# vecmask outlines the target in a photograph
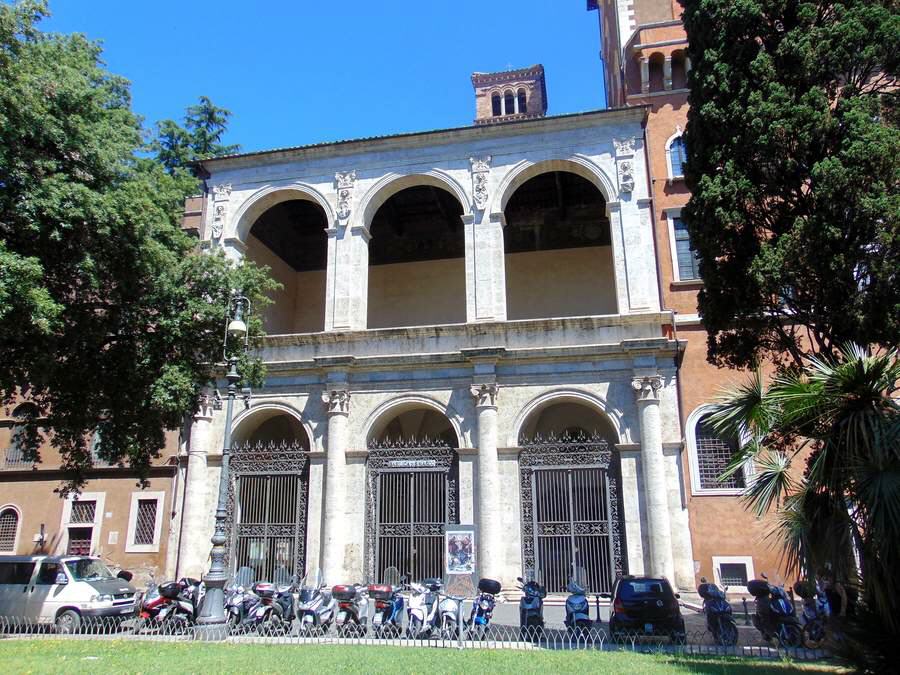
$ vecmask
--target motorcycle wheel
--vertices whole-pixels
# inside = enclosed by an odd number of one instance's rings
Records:
[[[418,639],[422,628],[420,620],[416,617],[412,617],[409,622],[407,629],[407,637],[411,639]]]
[[[806,623],[803,629],[803,638],[805,646],[812,649],[817,649],[824,643],[826,636],[826,631],[825,622],[822,617],[818,617]]]
[[[459,637],[458,625],[448,620],[442,621],[441,632],[441,638],[445,640],[455,640]]]
[[[789,623],[785,623],[780,626],[777,638],[781,646],[791,648],[800,647],[803,642],[803,634],[800,628],[797,624]]]

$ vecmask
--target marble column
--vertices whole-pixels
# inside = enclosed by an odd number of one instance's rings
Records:
[[[501,520],[500,495],[500,474],[497,448],[498,442],[497,408],[496,403],[499,387],[495,382],[473,386],[472,393],[475,399],[478,439],[478,518],[479,546],[477,564],[479,576],[500,580],[503,569],[502,553],[503,549],[503,536]]]
[[[672,90],[672,58],[670,54],[664,58],[663,70],[664,74],[664,90]]]
[[[205,573],[210,550],[209,542],[212,505],[208,503],[209,479],[207,468],[207,459],[212,438],[213,400],[207,395],[202,395],[199,407],[193,418],[189,440],[187,473],[183,489],[185,493],[181,530],[182,534],[179,546],[181,552],[178,572],[179,576],[187,576],[199,578]]]
[[[645,94],[649,92],[649,61],[647,57],[641,56],[640,59],[641,88],[641,92]]]
[[[344,561],[346,545],[345,536],[347,530],[345,522],[346,478],[346,452],[348,440],[348,423],[350,395],[346,388],[336,388],[325,391],[322,395],[328,417],[325,482],[325,496],[322,553],[322,570],[325,583],[331,585],[350,582],[345,578]]]
[[[644,493],[647,510],[648,536],[650,555],[650,565],[649,574],[656,576],[664,576],[674,582],[674,567],[668,499],[668,489],[666,477],[666,465],[662,444],[662,435],[659,392],[662,387],[661,378],[657,375],[633,378],[632,385],[637,397],[640,425],[641,454],[644,478]]]

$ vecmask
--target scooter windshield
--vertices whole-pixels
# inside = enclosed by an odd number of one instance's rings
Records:
[[[322,587],[322,576],[320,570],[314,570],[307,573],[300,582],[300,586],[302,590],[306,590],[311,589],[317,591]]]

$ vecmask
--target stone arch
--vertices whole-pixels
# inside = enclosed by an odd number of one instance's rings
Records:
[[[402,413],[424,408],[441,414],[447,419],[456,436],[458,448],[464,447],[465,436],[462,431],[463,417],[450,405],[430,396],[412,394],[397,397],[383,403],[370,413],[363,427],[363,440],[366,446],[375,436],[379,435],[392,420]]]
[[[334,228],[335,216],[333,208],[323,194],[311,186],[300,183],[292,183],[285,185],[269,186],[262,188],[254,193],[243,202],[236,212],[233,219],[234,225],[233,229],[234,235],[241,241],[245,243],[252,227],[259,217],[270,208],[282,202],[293,200],[304,200],[312,202],[320,206],[325,214],[328,228]]]
[[[263,403],[256,403],[251,407],[240,412],[232,422],[232,432],[233,444],[245,442],[253,431],[257,429],[263,424],[279,416],[286,416],[294,420],[300,429],[304,431],[308,451],[315,449],[314,436],[311,426],[299,411],[290,405],[278,402],[265,402]],[[301,438],[297,440],[303,441],[305,439]],[[253,430],[248,429],[253,425]]]
[[[7,541],[3,542],[5,546],[10,546],[5,550],[0,548],[0,556],[5,555],[15,555],[18,549],[19,539],[21,533],[22,527],[23,516],[21,508],[17,505],[12,503],[0,504],[0,516],[6,515],[8,520],[10,512],[15,518],[14,527],[10,537],[8,531],[4,533],[7,537]],[[10,525],[7,521],[6,525]]]
[[[610,426],[615,436],[614,442],[621,442],[624,436],[624,427],[621,412],[608,406],[605,400],[594,394],[580,389],[559,389],[540,394],[525,404],[518,414],[512,427],[511,433],[507,439],[507,447],[518,447],[520,436],[528,423],[534,416],[547,408],[560,403],[572,403],[579,404],[590,409],[602,417]]]
[[[359,210],[362,220],[362,224],[368,229],[378,209],[393,195],[407,188],[419,186],[432,186],[449,192],[455,196],[462,206],[464,218],[471,215],[471,198],[462,185],[446,172],[436,169],[425,172],[401,174],[396,172],[392,172],[383,176],[370,187],[360,201]]]
[[[596,186],[603,196],[608,205],[616,200],[617,191],[612,180],[605,170],[588,157],[579,154],[575,154],[565,158],[549,159],[536,162],[529,160],[522,160],[509,169],[503,178],[494,194],[491,213],[501,216],[511,196],[528,180],[543,173],[558,171],[574,173],[586,179]]]

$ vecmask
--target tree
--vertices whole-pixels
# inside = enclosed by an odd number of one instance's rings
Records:
[[[898,132],[897,70],[900,59],[900,15],[894,0],[682,0],[691,66],[688,122],[685,137],[688,154],[685,175],[692,195],[682,214],[698,257],[704,286],[699,295],[699,313],[708,332],[708,359],[714,364],[745,368],[766,357],[783,366],[802,367],[806,355],[834,356],[845,341],[895,347],[900,336],[900,139]]]
[[[176,174],[180,169],[184,170],[191,161],[240,152],[240,145],[224,145],[221,141],[232,113],[226,109],[218,107],[206,96],[201,96],[198,104],[188,108],[184,120],[184,127],[169,118],[157,123],[157,136],[151,145],[156,154],[157,160],[161,162],[171,174]]]
[[[900,471],[900,403],[896,396],[900,379],[900,361],[897,350],[873,354],[858,346],[844,346],[836,357],[809,358],[801,371],[788,371],[777,376],[767,387],[759,374],[719,404],[711,419],[717,431],[729,436],[749,439],[732,460],[727,475],[753,461],[758,469],[743,498],[758,515],[776,510],[776,525],[771,537],[782,548],[788,568],[812,579],[819,570],[830,568],[839,580],[861,580],[863,606],[860,623],[849,632],[852,639],[867,646],[864,662],[870,669],[882,656],[887,667],[895,662],[895,650],[900,631],[900,617],[896,610],[900,593]],[[794,465],[806,462],[801,476]],[[859,556],[859,575],[855,555]]]
[[[42,34],[36,24],[47,13],[44,1],[24,0],[12,5],[0,4],[0,309],[0,398],[5,405],[23,394],[37,405],[41,417],[30,424],[26,457],[39,462],[38,441],[43,433],[60,452],[70,488],[80,485],[91,460],[85,439],[101,426],[100,458],[129,464],[143,477],[164,444],[164,429],[178,429],[220,360],[222,328],[231,289],[241,289],[259,307],[266,303],[265,293],[276,287],[264,270],[247,263],[237,267],[220,255],[203,255],[178,226],[186,184],[144,153],[140,121],[130,109],[129,83],[101,68],[99,46],[78,35]],[[261,334],[259,314],[249,323],[252,336]]]

